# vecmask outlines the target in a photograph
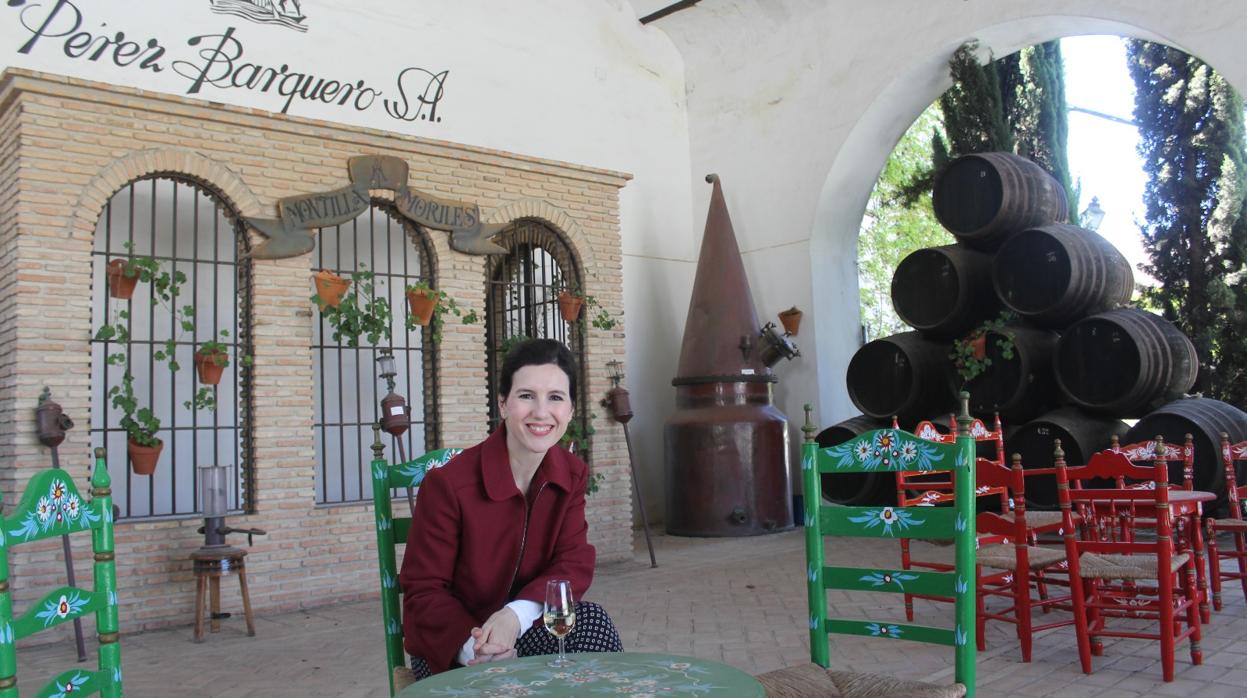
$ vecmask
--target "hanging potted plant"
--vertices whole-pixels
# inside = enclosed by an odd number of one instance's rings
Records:
[[[1007,360],[1013,358],[1014,346],[1011,336],[1005,326],[1017,316],[1005,310],[996,318],[982,323],[966,336],[953,342],[953,350],[950,357],[963,381],[967,383],[980,375],[992,365],[992,359],[987,356],[987,338],[989,333],[997,335],[996,345],[1000,350],[1000,357]]]
[[[123,415],[119,425],[127,432],[127,451],[133,472],[138,475],[151,475],[156,467],[164,444],[156,436],[162,424],[149,407],[140,407],[134,393],[132,376],[127,369],[120,385],[113,386],[110,391],[113,407],[121,411]]]
[[[332,326],[334,340],[340,342],[345,338],[349,347],[358,347],[360,336],[365,336],[369,344],[376,345],[382,338],[390,338],[391,310],[387,299],[374,295],[374,273],[363,269],[361,264],[361,270],[353,272],[349,292],[339,297],[337,304],[330,304],[318,294],[311,299],[321,305],[322,318]]]
[[[322,269],[313,276],[317,292],[312,298],[320,307],[322,312],[328,307],[338,307],[351,282],[326,269]]]
[[[224,370],[229,364],[228,353],[226,343],[229,336],[229,331],[224,329],[219,332],[220,341],[209,341],[202,344],[195,353],[195,363],[199,382],[205,385],[218,385]]]
[[[405,287],[405,291],[409,306],[411,320],[415,325],[424,326],[429,325],[439,304],[439,292],[434,290],[424,280]],[[440,293],[440,297],[445,297],[445,293]]]
[[[778,315],[786,335],[797,336],[801,320],[803,316],[803,312],[794,306],[786,310],[781,311]]]
[[[566,322],[573,323],[578,320],[585,300],[582,296],[577,295],[570,290],[564,289],[558,294],[557,301],[562,319]]]
[[[444,291],[434,290],[424,280],[405,287],[411,313],[407,321],[407,328],[410,332],[419,326],[427,326],[431,327],[430,340],[436,343],[441,341],[445,314],[449,312],[462,319],[463,324],[475,324],[479,319],[474,309],[464,314],[453,298]]]
[[[165,291],[173,283],[174,275],[162,273],[158,262],[151,256],[133,256],[133,243],[126,241],[123,246],[129,254],[125,257],[115,257],[107,263],[106,271],[108,292],[111,297],[123,300],[130,300],[138,282],[159,282],[163,279]],[[181,280],[186,280],[183,274]],[[163,289],[157,288],[158,293]]]
[[[608,331],[615,328],[618,322],[597,300],[594,296],[584,293],[583,289],[576,282],[566,286],[560,278],[555,278],[555,287],[559,289],[557,301],[562,319],[568,323],[574,323],[581,319],[582,309],[591,315],[590,324],[597,329]]]
[[[137,271],[132,270],[126,260],[119,258],[114,258],[107,263],[107,283],[110,296],[118,299],[129,300],[132,296],[139,279]]]

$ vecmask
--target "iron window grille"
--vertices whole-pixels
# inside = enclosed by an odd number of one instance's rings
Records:
[[[569,244],[556,232],[539,221],[523,219],[510,226],[499,235],[495,242],[509,251],[506,255],[490,255],[486,263],[486,336],[487,344],[488,428],[491,433],[501,419],[497,403],[498,383],[503,357],[514,342],[522,338],[553,338],[567,345],[577,360],[579,370],[575,418],[583,424],[589,413],[584,395],[587,386],[584,356],[584,322],[567,323],[560,315],[557,299],[561,285],[583,287],[582,277]],[[589,461],[589,453],[579,453],[584,460]]]
[[[375,201],[369,209],[347,223],[318,230],[313,271],[327,269],[348,280],[355,271],[374,272],[374,295],[387,299],[391,309],[390,338],[370,347],[362,336],[357,347],[349,347],[345,337],[335,342],[332,328],[312,304],[315,315],[312,341],[315,418],[314,425],[317,465],[316,500],[320,505],[373,501],[370,472],[372,428],[381,419],[380,402],[387,388],[378,375],[377,356],[384,347],[393,350],[397,371],[395,391],[407,398],[411,418],[409,428],[401,437],[409,459],[437,447],[436,372],[428,329],[406,330],[407,304],[404,287],[419,281],[431,282],[433,276],[431,248],[426,233],[402,217],[387,202]],[[391,460],[397,461],[397,445],[391,440]]]
[[[231,512],[253,511],[252,370],[241,358],[251,356],[252,269],[249,264],[240,264],[250,249],[245,229],[221,196],[199,183],[165,175],[135,179],[111,197],[98,221],[94,238],[92,328],[120,319],[119,311],[128,311],[129,342],[92,340],[91,443],[106,448],[113,468],[113,499],[123,520],[195,515],[199,510],[197,466],[227,464],[233,485],[227,495]],[[127,435],[120,425],[123,412],[113,407],[108,391],[120,382],[128,367],[140,406],[150,407],[162,423],[158,436],[164,444],[156,470],[151,476],[137,476],[125,465]],[[106,268],[109,259],[151,256],[168,272],[182,272],[187,278],[170,310],[156,301],[151,284],[139,284],[129,302],[109,297]],[[198,389],[193,357],[198,345],[211,339],[225,344],[231,360],[215,390],[216,410],[196,410],[183,406]],[[153,356],[172,337],[179,369],[175,373]],[[188,305],[194,308],[195,333],[179,332],[176,309]],[[127,365],[108,365],[106,356],[124,352]],[[221,338],[219,330],[229,330],[228,338]]]

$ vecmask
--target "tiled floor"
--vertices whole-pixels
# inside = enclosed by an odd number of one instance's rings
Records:
[[[643,539],[638,535],[634,561],[602,566],[588,596],[612,613],[627,649],[689,655],[724,662],[754,674],[809,660],[802,532],[794,531],[759,538],[701,539],[655,536],[659,567],[651,570]],[[258,637],[246,638],[240,617],[225,621],[222,631],[201,645],[192,644],[190,626],[121,638],[127,696],[275,696],[387,696],[379,608],[374,601],[257,617]],[[1204,666],[1192,667],[1185,642],[1178,649],[1176,682],[1162,683],[1158,643],[1139,640],[1108,641],[1092,675],[1081,674],[1071,627],[1050,630],[1036,637],[1033,663],[1022,664],[1011,625],[988,624],[988,651],[979,655],[979,696],[1095,696],[1127,698],[1142,696],[1238,697],[1247,692],[1247,608],[1237,586],[1226,589],[1226,606],[1204,630]],[[951,681],[951,651],[946,648],[891,640],[860,640],[846,637],[834,641],[832,658],[848,668],[941,682]],[[37,680],[73,666],[73,648],[69,643],[19,650],[21,695],[33,695]],[[903,619],[899,596],[835,592],[828,596],[837,616]],[[898,557],[894,542],[863,541],[829,550],[831,564],[894,564]],[[940,625],[950,619],[950,606],[919,601],[918,622]]]

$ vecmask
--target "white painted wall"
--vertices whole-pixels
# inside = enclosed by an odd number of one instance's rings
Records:
[[[694,218],[702,221],[710,190],[699,179],[707,171],[719,172],[761,318],[794,303],[808,312],[798,341],[804,357],[776,368],[781,378],[776,404],[789,416],[793,444],[800,444],[801,405],[815,403],[817,423],[824,426],[857,414],[844,389],[845,369],[859,342],[856,261],[856,238],[866,199],[888,154],[916,116],[949,85],[945,60],[963,42],[974,37],[998,56],[1060,35],[1119,34],[1164,41],[1201,57],[1225,73],[1241,92],[1247,89],[1247,10],[1235,0],[1208,0],[1184,4],[1181,11],[1163,0],[1057,0],[1030,2],[993,2],[882,0],[866,3],[831,3],[818,0],[709,0],[653,23],[671,35],[686,61]]]
[[[0,67],[15,66],[279,112],[286,99],[278,94],[279,82],[266,93],[203,85],[196,94],[187,95],[206,48],[218,45],[229,26],[241,49],[234,66],[247,62],[343,82],[363,81],[383,94],[366,110],[295,99],[287,113],[628,172],[634,176],[621,197],[629,386],[637,414],[631,428],[652,512],[662,512],[662,425],[674,402],[672,379],[695,261],[682,59],[665,33],[639,25],[635,8],[621,0],[422,0],[416,3],[387,0],[302,0],[307,32],[210,12],[210,0],[30,0],[19,7],[0,6]],[[385,113],[383,99],[396,99],[399,72],[408,67],[447,73],[436,122],[395,120]],[[89,59],[102,40],[120,31],[145,52],[127,67],[114,64],[111,45],[95,60]],[[163,49],[158,72],[140,67],[151,38]],[[76,42],[95,38],[85,57],[71,58],[65,52],[82,53]],[[226,66],[221,60],[211,77],[220,77]],[[407,88],[425,85],[407,75]],[[133,59],[123,48],[121,63]],[[212,37],[189,45],[194,36]]]

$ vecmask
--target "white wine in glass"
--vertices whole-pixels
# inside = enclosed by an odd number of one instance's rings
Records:
[[[558,669],[574,663],[566,657],[564,650],[564,638],[573,630],[575,623],[575,605],[570,582],[566,580],[547,580],[545,600],[543,610],[543,621],[547,630],[558,639],[559,651],[558,657],[547,664]]]

